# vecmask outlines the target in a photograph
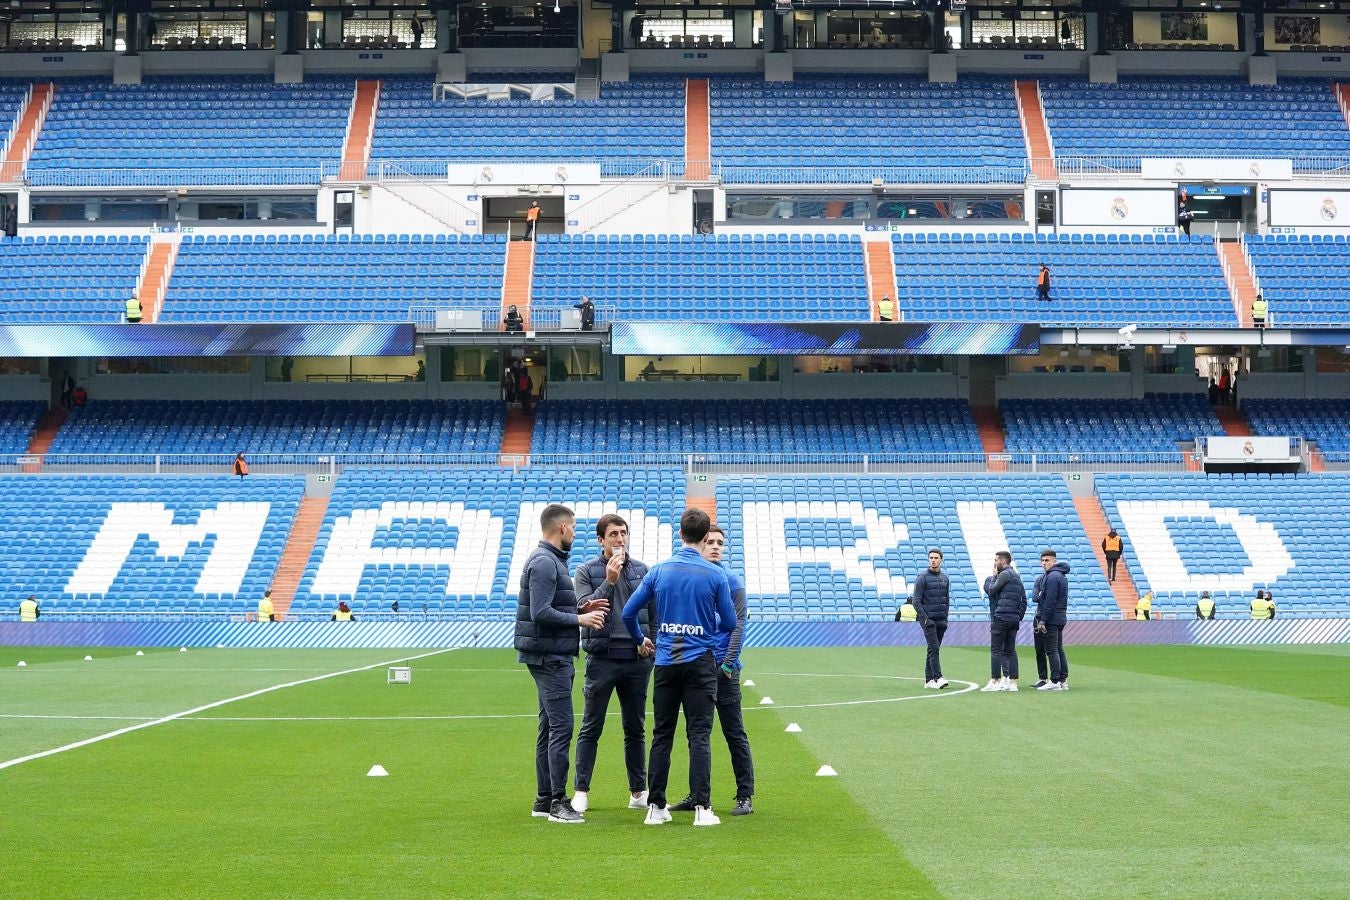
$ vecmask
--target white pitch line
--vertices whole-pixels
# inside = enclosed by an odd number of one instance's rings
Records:
[[[157,719],[146,721],[48,750],[9,760],[0,763],[0,770],[90,745],[135,731],[166,723],[222,706],[266,694],[275,691],[346,675],[451,652],[457,648],[447,648],[427,653],[380,662],[365,666],[330,673],[268,687],[237,696],[217,701]]]

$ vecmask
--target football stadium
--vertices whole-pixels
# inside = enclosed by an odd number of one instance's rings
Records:
[[[713,894],[778,897],[1350,897],[1350,597],[1343,585],[1350,526],[1350,0],[0,0],[0,511],[0,894],[17,897],[615,897]]]

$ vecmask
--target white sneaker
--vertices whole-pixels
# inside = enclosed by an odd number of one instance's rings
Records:
[[[588,792],[580,791],[576,791],[572,799],[572,805],[573,809],[580,813],[585,813],[589,807]]]
[[[939,678],[934,682],[936,689],[944,689],[949,686],[949,682],[944,678]]]
[[[937,689],[937,683],[931,680],[926,682],[923,686],[926,689]]]
[[[1007,692],[1018,692],[1019,689],[1016,680],[1005,679],[1000,690]]]
[[[658,807],[654,804],[649,804],[647,808],[648,812],[644,822],[645,825],[661,825],[671,821],[673,817],[666,807]]]
[[[629,809],[646,809],[648,805],[647,801],[648,797],[648,792],[644,790],[635,797],[630,794],[630,798],[628,806]]]
[[[980,688],[980,692],[998,692],[1003,690],[1001,679],[995,679],[991,678],[989,682],[984,687]]]
[[[1066,679],[1060,685],[1060,690],[1065,691],[1069,690],[1069,686]]]
[[[1062,687],[1057,683],[1049,682],[1035,689],[1038,691],[1046,692],[1051,691],[1061,691]]]
[[[721,824],[720,818],[714,815],[711,808],[699,806],[695,808],[695,816],[693,824],[696,827],[716,826]]]

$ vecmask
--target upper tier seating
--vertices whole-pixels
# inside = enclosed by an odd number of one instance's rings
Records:
[[[51,452],[57,454],[96,454],[137,453],[218,455],[221,467],[228,467],[235,453],[244,452],[257,463],[264,454],[328,454],[365,456],[417,453],[496,453],[500,448],[504,414],[501,403],[489,401],[392,400],[276,401],[132,401],[92,400],[86,407],[74,409],[56,437]]]
[[[569,308],[585,294],[606,314],[625,319],[717,321],[781,321],[870,320],[863,253],[856,238],[835,236],[763,235],[700,236],[628,235],[609,237],[541,235],[536,249],[532,309]]]
[[[788,83],[766,83],[762,80],[721,78],[710,82],[711,153],[723,165],[723,179],[730,183],[762,178],[764,170],[779,167],[861,168],[878,174],[905,167],[921,167],[927,171],[922,181],[942,181],[944,169],[960,167],[1025,167],[1026,155],[1012,83],[1004,79],[964,78],[957,84],[933,84],[917,76],[799,77]],[[807,171],[780,175],[778,181],[811,181],[818,178]]]
[[[1122,77],[1118,84],[1089,84],[1079,80],[1042,79],[1040,85],[1044,109],[1057,157],[1121,157],[1127,160],[1158,157],[1301,158],[1350,156],[1350,134],[1327,80],[1282,79],[1278,86],[1255,86],[1239,80],[1208,77]]]
[[[423,76],[392,76],[384,79],[371,153],[372,161],[452,160],[479,163],[535,161],[599,161],[605,174],[622,174],[622,169],[606,167],[623,161],[645,164],[659,160],[682,160],[684,156],[684,79],[637,78],[627,83],[605,83],[599,100],[496,100],[456,98],[432,100],[433,79]]]
[[[1345,236],[1300,235],[1296,236],[1279,235],[1265,236],[1254,235],[1246,238],[1246,247],[1258,277],[1262,293],[1269,305],[1270,324],[1281,328],[1303,326],[1327,326],[1343,328],[1350,326],[1350,247]]]
[[[1176,461],[1177,442],[1192,441],[1198,436],[1222,435],[1224,431],[1204,394],[1147,394],[1144,399],[1078,400],[1003,400],[1000,405],[1005,427],[1007,449],[1011,452],[1034,452],[1045,455],[1047,461],[1061,459],[1066,452],[1078,454],[1106,454],[1117,452],[1124,454],[1159,453],[1166,462]]]
[[[898,286],[897,305],[907,321],[939,321],[995,318],[1052,325],[1136,325],[1143,327],[1214,325],[1228,328],[1236,325],[1233,306],[1211,236],[1155,238],[1151,235],[903,234],[891,236]],[[1039,264],[1045,263],[1052,272],[1051,302],[1040,301],[1036,295]]]
[[[1336,477],[1254,476],[1170,477],[1132,476],[1096,476],[1096,486],[1109,520],[1120,531],[1137,591],[1154,590],[1153,613],[1192,619],[1200,591],[1209,590],[1216,601],[1219,618],[1250,618],[1250,602],[1256,589],[1271,589],[1280,616],[1346,616],[1347,602],[1343,584],[1344,548],[1350,538],[1350,522],[1344,513],[1350,503],[1350,481]]]
[[[226,476],[104,476],[56,477],[11,476],[0,478],[0,588],[9,598],[37,594],[45,614],[133,611],[156,612],[247,611],[271,582],[304,489],[303,477],[236,479]]]
[[[0,121],[13,123],[17,117],[27,94],[31,87],[31,82],[27,80],[13,79],[0,79]]]
[[[577,514],[576,538],[568,562],[570,570],[599,554],[594,524],[602,514],[617,511],[629,522],[631,556],[651,565],[669,556],[675,547],[675,529],[684,506],[684,476],[678,468],[609,468],[560,469],[534,466],[515,471],[498,468],[453,471],[439,470],[349,469],[339,479],[293,609],[329,611],[339,599],[349,601],[356,612],[385,610],[396,599],[404,612],[514,613],[524,561],[539,543],[539,515],[549,503],[564,503]]]
[[[532,450],[536,454],[606,453],[743,454],[918,454],[981,453],[981,443],[967,403],[962,400],[738,400],[718,401],[690,400],[546,401],[540,405],[535,421]]]
[[[116,323],[125,320],[125,302],[135,290],[147,249],[147,239],[140,237],[85,236],[31,237],[0,241],[0,316],[8,323]]]
[[[297,169],[291,173],[270,172],[267,180],[303,184],[318,183],[320,165],[339,162],[354,90],[352,76],[307,76],[304,84],[275,84],[270,76],[213,75],[205,76],[148,77],[141,85],[114,85],[104,79],[73,79],[60,82],[27,170],[34,183],[88,183],[88,170],[107,169],[137,172],[149,183],[179,184],[171,170]],[[235,172],[233,183],[249,183],[247,176]]]
[[[1261,435],[1298,437],[1317,442],[1318,449],[1326,453],[1350,454],[1350,400],[1271,400],[1250,399],[1242,401],[1242,409],[1249,421],[1255,434]]]
[[[411,306],[494,310],[487,326],[494,326],[500,304],[506,236],[498,235],[458,237],[443,235],[273,236],[188,237],[182,242],[159,321],[178,322],[286,321],[291,322],[346,321],[409,321]]]
[[[0,401],[0,458],[25,453],[37,425],[46,409],[46,404],[40,401]]]
[[[718,520],[728,531],[728,562],[731,569],[744,573],[752,618],[795,616],[844,620],[863,617],[890,619],[911,589],[913,578],[927,567],[927,549],[938,546],[945,554],[944,567],[950,577],[953,613],[965,618],[987,617],[989,607],[981,589],[996,550],[1010,550],[1030,597],[1042,548],[1054,548],[1071,569],[1070,619],[1118,618],[1118,608],[1082,529],[1063,479],[1057,476],[944,477],[826,476],[822,477],[721,477],[717,486]],[[1028,622],[1036,608],[1029,603]]]

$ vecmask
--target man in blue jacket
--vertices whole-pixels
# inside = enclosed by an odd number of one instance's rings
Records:
[[[717,634],[732,632],[737,625],[728,578],[720,568],[704,560],[699,550],[712,524],[706,512],[688,508],[680,520],[680,536],[684,547],[671,558],[653,566],[623,608],[623,623],[644,654],[653,652],[653,643],[640,624],[639,611],[655,597],[657,614],[653,626],[656,630],[653,708],[655,719],[648,774],[648,813],[645,824],[659,825],[672,820],[666,801],[671,752],[681,708],[685,711],[690,764],[690,792],[695,804],[695,827],[721,824],[710,808],[711,753],[710,737],[718,690]]]
[[[1067,620],[1069,564],[1058,561],[1055,550],[1047,549],[1042,551],[1040,559],[1043,572],[1036,580],[1033,593],[1037,608],[1034,626],[1039,681],[1036,687],[1038,691],[1057,691],[1067,689],[1067,662],[1063,649],[1062,632]],[[1049,679],[1047,683],[1047,660]]]
[[[979,690],[983,692],[1018,691],[1018,661],[1015,642],[1020,623],[1025,615],[1027,604],[1025,589],[1020,576],[1012,566],[1012,557],[1009,551],[999,551],[995,554],[994,573],[984,581],[984,590],[989,599],[991,619],[991,677],[989,683]]]
[[[520,582],[514,637],[518,661],[526,665],[536,684],[538,699],[538,732],[536,744],[537,797],[531,814],[559,824],[584,824],[584,818],[574,810],[566,795],[570,747],[574,725],[572,694],[574,659],[579,655],[579,627],[600,628],[605,621],[604,600],[594,600],[579,608],[573,583],[567,568],[567,559],[575,534],[575,516],[569,508],[551,503],[541,514],[542,539],[525,563]]]
[[[927,653],[925,665],[925,689],[945,689],[949,683],[942,675],[939,653],[942,641],[947,629],[950,603],[950,578],[941,570],[944,558],[941,549],[933,548],[928,551],[929,568],[915,578],[911,602],[915,609],[927,643]]]

